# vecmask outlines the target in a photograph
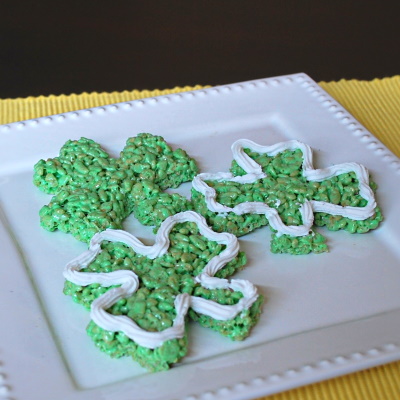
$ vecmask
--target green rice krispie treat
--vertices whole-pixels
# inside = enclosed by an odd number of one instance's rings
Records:
[[[273,146],[261,146],[248,140],[239,140],[232,145],[234,160],[231,167],[231,173],[201,174],[193,180],[192,200],[195,210],[206,218],[211,227],[218,232],[230,232],[239,237],[265,225],[270,225],[272,232],[271,249],[273,253],[305,254],[326,252],[328,248],[324,237],[311,229],[313,224],[317,226],[325,226],[330,230],[345,230],[352,233],[364,233],[376,228],[382,220],[382,214],[374,199],[376,184],[369,180],[368,172],[362,165],[351,163],[341,164],[318,170],[312,167],[311,148],[297,141],[279,143]]]
[[[74,301],[91,310],[92,320],[86,330],[97,347],[112,357],[130,356],[142,366],[151,371],[165,370],[180,360],[187,352],[188,344],[186,322],[189,317],[197,321],[203,326],[214,330],[234,340],[243,340],[259,319],[263,299],[249,281],[226,279],[245,266],[246,255],[239,251],[236,237],[226,233],[216,233],[209,229],[202,217],[190,210],[168,218],[160,226],[153,246],[144,246],[138,239],[124,231],[107,230],[94,236],[91,241],[89,250],[68,264],[64,275],[66,279],[64,293],[71,296]]]
[[[41,160],[35,165],[33,182],[42,191],[54,195],[49,204],[40,209],[40,225],[50,231],[59,230],[71,234],[79,240],[87,242],[96,233],[108,228],[121,228],[123,220],[132,213],[142,224],[157,226],[169,216],[191,208],[190,203],[180,195],[162,192],[168,188],[175,188],[184,182],[191,180],[197,172],[196,162],[180,149],[173,151],[160,136],[143,133],[128,140],[118,159],[111,158],[97,143],[90,139],[68,140],[61,149],[59,156],[48,160]]]

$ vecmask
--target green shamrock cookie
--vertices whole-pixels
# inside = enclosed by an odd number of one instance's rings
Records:
[[[235,340],[243,340],[259,319],[263,299],[252,284],[245,280],[226,279],[243,267],[246,261],[245,253],[240,252],[236,236],[226,233],[216,233],[209,228],[203,218],[193,211],[186,211],[167,218],[160,226],[153,246],[145,246],[135,237],[126,232],[109,229],[93,236],[88,250],[66,265],[64,274],[66,281],[64,292],[69,295],[77,302],[91,309],[91,321],[87,330],[97,347],[113,357],[130,356],[144,367],[152,371],[168,369],[170,365],[179,361],[187,353],[186,323],[188,316],[201,324]]]
[[[132,213],[142,224],[157,226],[169,216],[191,208],[190,203],[180,195],[162,192],[168,188],[174,188],[186,181],[190,181],[198,171],[194,161],[181,149],[173,151],[161,137],[143,133],[128,140],[118,159],[111,158],[95,141],[84,138],[68,142],[61,148],[59,156],[48,160],[40,160],[34,167],[34,184],[47,193],[54,195],[50,203],[40,210],[41,225],[49,231],[60,230],[71,234],[79,240],[88,242],[94,234],[108,228],[121,228],[123,220]]]
[[[245,139],[235,142],[232,146],[234,157],[230,173],[202,174],[196,176],[193,182],[192,199],[195,210],[204,216],[212,228],[219,232],[230,232],[238,236],[244,235],[258,228],[269,224],[273,232],[271,246],[271,252],[297,254],[320,253],[328,250],[324,237],[311,229],[313,224],[317,226],[325,226],[330,230],[346,230],[352,233],[364,233],[377,228],[382,218],[380,210],[376,205],[373,191],[376,189],[376,184],[369,181],[368,171],[361,165],[354,163],[337,164],[323,169],[313,169],[311,149],[306,145],[294,140],[270,146],[262,146]]]

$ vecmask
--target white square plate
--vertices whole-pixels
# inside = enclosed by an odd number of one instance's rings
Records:
[[[305,74],[296,74],[135,101],[52,116],[0,127],[0,235],[1,257],[0,280],[0,389],[5,397],[20,399],[226,399],[253,398],[394,360],[400,359],[400,216],[398,204],[400,168],[398,159],[333,99]],[[153,374],[147,372],[129,359],[114,360],[97,350],[84,331],[90,314],[62,293],[64,264],[85,250],[86,245],[63,233],[50,233],[39,227],[38,210],[51,199],[32,185],[33,165],[41,158],[55,157],[66,140],[87,137],[99,142],[111,155],[117,156],[128,138],[142,132],[148,132],[163,136],[174,148],[181,147],[197,160],[202,172],[228,171],[232,157],[229,146],[237,139],[246,137],[265,146],[295,138],[314,148],[314,164],[316,168],[349,161],[366,165],[379,186],[377,200],[386,219],[377,230],[361,235],[320,230],[328,239],[330,253],[302,256],[274,255],[269,251],[270,231],[264,228],[240,239],[241,247],[249,256],[248,266],[239,275],[255,283],[266,298],[262,317],[249,338],[239,344],[194,324],[190,325],[190,354],[169,371]],[[144,240],[152,240],[151,229],[142,227],[131,217],[124,227]],[[182,191],[188,193],[191,184],[184,184]]]

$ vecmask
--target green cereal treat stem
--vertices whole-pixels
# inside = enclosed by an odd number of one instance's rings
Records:
[[[311,253],[320,254],[318,253],[328,252],[328,248],[326,244],[326,240],[324,236],[317,232],[313,232],[308,235],[299,237],[292,237],[288,235],[283,235],[278,237],[275,233],[272,234],[271,247],[271,252],[277,254],[281,253],[284,254],[299,255],[303,255]]]
[[[261,307],[264,300],[263,296],[259,296],[250,308],[237,315],[234,319],[227,321],[219,321],[211,318],[205,315],[201,315],[192,310],[188,311],[191,318],[205,328],[209,328],[220,333],[221,334],[228,337],[233,340],[238,341],[244,340],[250,333],[251,329],[255,326],[259,319],[261,314]]]

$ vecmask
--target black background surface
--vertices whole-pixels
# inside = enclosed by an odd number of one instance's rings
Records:
[[[400,3],[357,1],[350,2],[304,1],[99,1],[62,2],[44,0],[39,2],[2,1],[0,5],[1,20],[0,29],[0,99],[41,95],[165,88],[197,84],[215,85],[301,72],[305,72],[318,81],[324,80],[357,79],[367,80],[400,74],[399,40],[400,36],[400,20],[396,5]]]

